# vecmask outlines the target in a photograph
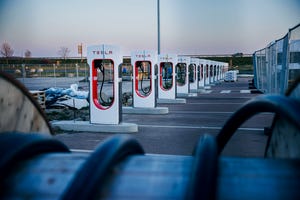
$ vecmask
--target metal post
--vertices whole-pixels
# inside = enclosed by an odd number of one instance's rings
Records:
[[[76,79],[78,83],[78,87],[79,85],[79,79],[78,75],[79,77],[78,72],[78,64],[77,63],[75,64],[76,70]]]
[[[55,83],[54,81],[55,87],[56,89],[56,74],[55,70],[56,66],[57,65],[53,64],[54,75],[54,79]]]
[[[26,75],[25,64],[20,65],[22,66],[22,72],[23,84],[25,84],[25,79]]]
[[[158,44],[157,49],[158,47],[157,51],[158,49],[158,55],[160,55],[160,2],[161,1],[157,0],[157,29],[158,33],[157,38],[158,36],[157,41],[158,39]]]

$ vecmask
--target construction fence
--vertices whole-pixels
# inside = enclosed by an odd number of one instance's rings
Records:
[[[70,64],[0,64],[0,71],[3,71],[10,74],[16,78],[29,78],[40,77],[57,78],[62,77],[66,78],[67,77],[71,78],[76,77],[88,77],[89,75],[89,65],[86,63],[77,63],[73,64],[74,63]],[[123,76],[130,75],[132,70],[130,65],[126,64],[122,64],[122,74]]]
[[[266,94],[284,94],[289,87],[293,84],[298,77],[300,77],[300,23],[298,25],[290,29],[284,37],[272,42],[266,47],[260,50],[254,52],[253,56],[254,74],[254,83],[255,87],[261,91]]]

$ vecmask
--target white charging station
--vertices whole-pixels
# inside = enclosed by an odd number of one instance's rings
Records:
[[[221,79],[221,71],[222,63],[220,62],[218,62],[218,63],[217,67],[218,65],[217,72],[217,81],[219,82]]]
[[[221,63],[220,62],[216,62],[216,69],[215,80],[218,84],[220,80],[220,71]]]
[[[225,67],[225,63],[222,63],[220,71],[220,79],[223,80],[224,80],[224,75]]]
[[[176,76],[177,92],[177,96],[188,96],[189,92],[189,79],[188,68],[190,64],[190,57],[184,56],[178,56],[178,61],[176,66],[176,70],[177,78]]]
[[[164,55],[158,55],[158,98],[161,99],[175,99],[176,97],[176,80],[175,67],[177,63],[177,55],[173,54],[166,54]]]
[[[213,81],[213,83],[217,83],[218,81],[217,77],[218,71],[218,62],[215,62],[214,65]]]
[[[212,85],[213,81],[213,70],[214,66],[213,68],[214,61],[210,61],[209,64],[209,85]]]
[[[132,90],[133,96],[133,107],[123,107],[123,112],[129,114],[168,114],[168,108],[164,107],[157,107],[157,99],[158,95],[157,88],[158,83],[157,74],[157,54],[155,51],[145,50],[141,50],[139,51],[135,51],[131,52],[131,63],[133,71],[133,92]]]
[[[211,73],[210,84],[212,84],[213,85],[216,81],[216,63],[217,62],[213,61],[211,63]]]
[[[90,70],[89,69],[90,75],[89,79],[90,85],[89,95],[90,113],[90,122],[86,121],[60,121],[55,125],[64,130],[89,131],[90,132],[116,132],[120,133],[125,132],[138,132],[138,125],[130,123],[121,123],[122,115],[122,106],[120,98],[121,96],[121,85],[122,79],[119,75],[119,70],[121,66],[122,60],[119,47],[111,45],[96,45],[87,47],[87,60]]]
[[[178,59],[176,54],[160,54],[162,55],[158,55],[158,97],[157,102],[160,103],[186,103],[185,99],[176,98],[177,91],[176,86],[176,79],[175,66],[177,65]]]
[[[199,89],[203,89],[205,84],[204,85],[205,75],[206,73],[205,72],[206,60],[202,59],[200,59],[199,61],[199,65],[198,80],[198,87]]]
[[[219,76],[219,80],[222,81],[224,80],[224,76],[225,66],[226,63],[222,62],[220,62]]]
[[[102,45],[95,46],[89,46],[87,50],[87,55],[88,63],[90,67],[90,123],[107,124],[119,124],[121,115],[120,107],[119,83],[121,80],[119,77],[119,66],[122,62],[122,59],[120,55],[119,50],[116,46]]]
[[[225,78],[225,74],[229,69],[229,64],[228,63],[224,63],[223,76],[223,81]]]
[[[152,108],[156,107],[156,87],[155,87],[157,79],[155,69],[157,61],[157,57],[155,51],[149,51],[143,50],[145,51],[135,51],[131,53],[131,63],[133,67],[133,107],[143,107]]]
[[[225,76],[225,72],[229,71],[228,70],[228,63],[223,62],[222,64],[221,71],[221,80],[225,81],[224,80]]]
[[[209,79],[210,73],[210,61],[207,61],[204,68],[205,72],[205,76],[203,77],[205,77],[205,81],[203,82],[205,82],[205,86],[209,86],[209,81],[210,83]]]
[[[213,63],[214,61],[209,60],[205,60],[204,73],[204,88],[207,89],[211,89],[211,85],[213,72]]]
[[[196,92],[197,94],[198,90],[198,77],[200,76],[198,76],[200,61],[198,58],[190,58],[189,73],[189,77],[190,91],[192,92]]]
[[[222,63],[220,70],[220,80],[224,80],[224,64],[226,63]]]

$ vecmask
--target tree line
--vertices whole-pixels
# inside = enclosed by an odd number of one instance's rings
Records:
[[[57,53],[59,55],[60,59],[54,58],[56,59],[46,58],[32,58],[32,54],[30,50],[27,49],[24,54],[24,57],[14,57],[14,51],[10,44],[6,42],[4,42],[1,46],[0,52],[2,56],[0,59],[0,64],[21,64],[25,62],[27,63],[34,64],[54,64],[58,62],[63,63],[85,63],[86,59],[85,58],[81,59],[80,58],[76,59],[70,59],[68,58],[71,51],[68,47],[60,47],[60,48]],[[253,65],[251,56],[245,56],[238,54],[239,55],[234,55],[226,57],[202,57],[200,58],[207,59],[217,61],[230,63],[233,67],[234,66]],[[130,63],[130,59],[124,59],[125,64],[126,63]]]
[[[31,58],[32,56],[32,54],[30,50],[28,49],[26,49],[24,53],[24,58],[23,55],[20,57],[18,57],[14,56],[14,50],[11,45],[7,42],[5,42],[1,45],[0,52],[2,58],[0,58],[0,64],[20,64],[20,62],[24,62],[24,60],[28,61],[32,61],[34,65],[36,62],[40,62],[42,61],[44,63],[38,63],[41,64],[48,64],[54,62],[50,59],[43,59]],[[71,52],[69,48],[62,46],[64,47],[60,47],[57,53],[61,58],[60,60],[65,62],[66,63],[70,53]]]

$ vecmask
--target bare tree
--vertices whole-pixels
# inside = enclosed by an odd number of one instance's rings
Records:
[[[64,60],[69,56],[70,50],[68,47],[60,47],[60,50],[58,51],[58,55],[60,55]]]
[[[30,50],[27,49],[24,54],[25,56],[25,58],[30,58],[32,54]]]
[[[6,42],[4,42],[1,47],[1,51],[0,52],[2,56],[6,58],[6,61],[8,65],[8,58],[13,56],[14,52],[14,51],[10,45],[11,44],[9,44]]]
[[[60,51],[59,49],[58,53],[65,61],[66,59],[69,55],[70,51],[68,47],[60,47]],[[66,64],[64,64],[65,76],[67,76],[67,73]]]

